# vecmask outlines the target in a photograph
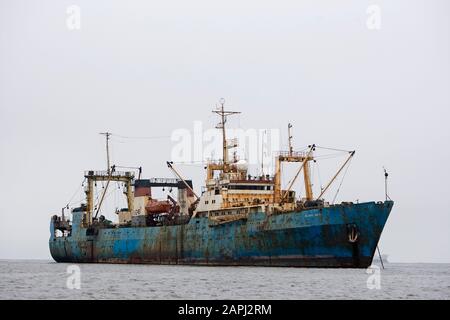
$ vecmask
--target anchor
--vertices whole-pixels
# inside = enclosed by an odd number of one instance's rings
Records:
[[[350,231],[349,229],[348,236],[348,240],[350,243],[354,243],[358,241],[359,237],[359,233],[357,229],[356,225],[352,224],[353,225],[349,225]]]

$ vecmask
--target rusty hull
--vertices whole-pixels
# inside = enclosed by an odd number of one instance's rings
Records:
[[[171,226],[135,227],[100,229],[92,235],[86,235],[88,229],[81,227],[82,212],[73,213],[72,234],[67,237],[55,237],[53,221],[51,223],[50,253],[56,262],[87,263],[125,263],[191,265],[221,265],[282,266],[305,267],[336,267],[365,268],[370,266],[380,236],[393,206],[393,201],[353,204],[344,204],[298,212],[268,215],[263,212],[251,213],[246,220],[240,220],[222,224],[216,224],[206,217],[192,218],[187,224]],[[357,236],[356,242],[349,229]]]

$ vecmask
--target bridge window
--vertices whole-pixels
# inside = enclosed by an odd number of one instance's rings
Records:
[[[228,189],[233,190],[272,190],[273,187],[270,185],[266,186],[262,185],[230,185],[229,184]]]

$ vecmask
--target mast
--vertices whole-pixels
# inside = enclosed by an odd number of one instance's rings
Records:
[[[388,175],[387,171],[385,167],[383,167],[385,180],[385,200],[387,201],[388,199],[391,200],[389,196],[388,195],[388,191],[387,187],[388,189],[387,183]]]
[[[113,135],[109,132],[103,132],[105,133],[100,133],[101,135],[105,135],[106,139],[106,145],[107,163],[107,172],[109,175],[110,171],[110,165],[109,148],[109,141],[111,135]]]
[[[293,138],[291,134],[291,128],[293,127],[291,123],[288,123],[288,134],[289,150],[289,156],[292,156],[293,151],[292,142],[292,138]]]
[[[225,100],[222,98],[220,101],[221,107],[217,110],[213,110],[212,112],[217,114],[222,117],[221,118],[221,122],[215,128],[222,129],[223,151],[223,172],[227,172],[228,170],[228,151],[226,137],[226,130],[225,125],[227,120],[227,116],[236,114],[240,114],[241,112],[230,111],[226,111],[224,110],[224,106]]]
[[[305,192],[305,196],[306,200],[311,200],[313,199],[313,195],[310,176],[310,169],[309,160],[311,160],[311,152],[315,150],[315,145],[312,145],[310,151],[306,157],[306,161],[303,161],[302,166],[304,177]],[[293,142],[292,144],[293,136],[291,130],[293,126],[291,123],[288,123],[288,137],[289,149],[288,154],[290,158],[292,158],[294,154],[293,149]],[[298,171],[297,175],[300,173]]]
[[[264,177],[264,162],[265,148],[264,150],[265,143],[265,139],[267,136],[267,130],[264,130],[263,132],[261,148],[261,176]]]
[[[228,160],[228,155],[226,143],[226,131],[225,127],[226,119],[224,111],[224,103],[221,103],[221,122],[223,141],[223,159],[224,167]]]
[[[124,172],[116,171],[115,168],[117,168],[113,165],[109,173],[105,173],[104,171],[94,171],[92,170],[85,172],[85,177],[87,180],[87,185],[86,196],[87,202],[86,217],[85,222],[89,225],[96,219],[100,211],[103,202],[106,196],[106,192],[109,186],[112,181],[123,182],[126,186],[126,192],[128,209],[129,213],[133,211],[133,187],[134,173],[129,171]],[[107,181],[106,185],[102,193],[100,201],[95,209],[94,196],[94,184],[98,181]]]
[[[291,129],[293,127],[291,123],[288,123],[288,146],[289,148],[287,152],[283,152],[276,158],[274,182],[274,203],[283,202],[286,197],[291,189],[295,181],[298,177],[302,169],[304,174],[305,196],[306,200],[313,200],[313,195],[311,182],[310,175],[310,168],[309,161],[314,160],[313,153],[315,150],[315,144],[309,145],[310,150],[305,154],[294,152],[292,143],[293,137]],[[281,189],[281,168],[282,162],[302,162],[301,166],[297,172],[294,178],[291,182],[287,190],[283,193]]]
[[[306,165],[307,165],[310,158],[315,147],[314,143],[313,145],[310,146],[310,149],[306,155],[303,159],[302,163],[296,174],[281,199],[282,202],[286,197],[291,189],[302,169],[306,170]],[[305,180],[305,184],[306,190],[307,190],[311,188],[310,183],[310,181]],[[308,190],[306,193],[307,193],[306,199],[310,200],[308,196]]]
[[[305,164],[304,171],[304,176],[305,192],[305,196],[308,201],[313,200],[313,195],[311,182],[310,175],[310,167],[309,162],[308,160]]]

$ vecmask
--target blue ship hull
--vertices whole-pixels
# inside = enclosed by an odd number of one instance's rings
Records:
[[[237,265],[315,267],[336,267],[367,268],[371,263],[381,234],[393,206],[393,201],[353,204],[343,204],[298,212],[283,213],[268,215],[264,212],[252,213],[246,219],[219,224],[213,222],[206,217],[192,218],[187,224],[171,226],[149,227],[130,227],[101,229],[94,235],[89,235],[88,229],[81,227],[82,213],[73,213],[72,231],[69,237],[55,237],[53,220],[50,227],[51,235],[49,243],[51,255],[56,262],[87,263],[134,263],[157,264],[202,265]]]

